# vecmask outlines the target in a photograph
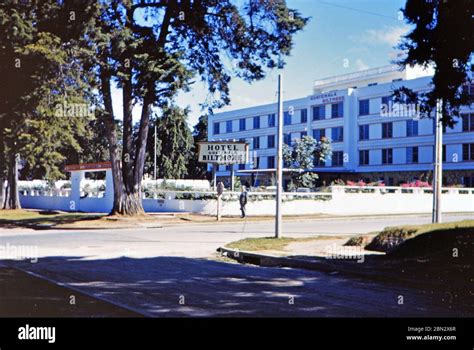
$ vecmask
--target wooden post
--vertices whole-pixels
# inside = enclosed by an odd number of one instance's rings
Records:
[[[231,171],[230,169],[231,185],[231,190],[233,193],[235,184],[234,179],[234,164],[231,164],[230,167]]]
[[[224,191],[224,185],[222,182],[219,182],[218,186],[217,184],[217,221],[220,221],[221,219],[221,214],[220,210],[221,204],[221,197]]]
[[[217,164],[214,163],[213,166],[212,174],[213,178],[213,191],[216,191],[217,182],[216,184],[217,178]]]

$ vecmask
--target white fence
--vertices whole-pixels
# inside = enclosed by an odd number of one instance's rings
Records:
[[[328,193],[283,193],[283,215],[298,215],[319,214],[342,215],[427,213],[432,212],[432,197],[431,188],[376,187],[333,186]],[[214,192],[186,192],[168,191],[154,194],[154,198],[143,198],[143,205],[146,212],[193,212],[212,215],[216,213],[217,203]],[[72,211],[95,212],[109,212],[112,207],[112,196],[81,198],[74,202],[71,197],[59,195],[36,195],[33,190],[20,194],[21,205],[25,208]],[[474,212],[474,188],[444,188],[442,196],[442,212]],[[275,194],[268,192],[254,192],[249,194],[249,200],[247,206],[247,212],[249,216],[268,215],[275,215]],[[222,215],[240,215],[240,207],[238,199],[239,193],[225,192],[223,196],[221,211]]]
[[[333,186],[332,191],[333,195],[328,214],[344,215],[363,214],[395,214],[418,213],[430,213],[432,210],[432,203],[433,197],[431,188],[381,187]],[[444,212],[474,212],[474,188],[458,188],[451,187],[442,189],[441,210]]]

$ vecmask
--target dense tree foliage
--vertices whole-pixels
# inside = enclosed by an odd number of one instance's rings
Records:
[[[156,118],[154,122],[150,127],[147,148],[149,151],[147,155],[147,160],[145,164],[145,172],[153,176],[154,168],[154,152],[152,151],[154,147],[154,125],[156,122],[157,142],[156,152],[157,156],[157,178],[170,179],[179,179],[185,177],[188,171],[188,164],[192,154],[191,150],[193,146],[193,139],[191,131],[187,123],[188,110],[183,110],[175,105],[162,110],[162,115]]]
[[[194,126],[193,133],[193,146],[191,151],[192,153],[189,160],[188,165],[188,177],[192,179],[206,179],[209,175],[207,169],[207,164],[198,162],[198,143],[202,141],[208,141],[208,115],[203,115],[199,117],[198,123]]]
[[[284,144],[283,147],[283,157],[284,167],[295,170],[291,175],[294,186],[310,188],[314,187],[318,177],[317,173],[308,170],[314,168],[316,161],[324,161],[330,157],[332,153],[331,145],[327,138],[322,138],[318,141],[310,136],[305,136],[300,139],[296,140],[295,144],[291,146]]]
[[[107,132],[114,179],[114,204],[113,213],[134,215],[143,213],[141,201],[141,182],[143,175],[150,121],[153,114],[153,108],[169,108],[178,92],[187,89],[196,77],[207,83],[211,98],[203,103],[211,109],[229,103],[229,83],[233,75],[250,82],[264,77],[267,69],[283,67],[283,57],[290,54],[294,34],[303,28],[307,20],[296,11],[288,8],[284,1],[264,0],[250,0],[242,6],[228,0],[180,1],[176,0],[146,1],[113,0],[106,3],[101,2],[87,37],[87,45],[93,52],[89,61],[99,83]],[[112,125],[115,117],[112,105],[111,84],[118,84],[123,93],[123,135],[121,145]],[[137,138],[133,137],[132,109],[135,104],[142,105]]]
[[[410,103],[416,102],[420,104],[422,117],[429,117],[438,99],[443,99],[443,124],[451,126],[455,122],[454,117],[459,115],[459,107],[474,102],[466,87],[470,80],[469,73],[474,71],[472,57],[474,50],[474,2],[470,0],[447,1],[443,0],[407,0],[403,13],[407,22],[415,26],[403,39],[399,47],[407,53],[400,63],[404,65],[409,64],[418,64],[423,66],[434,65],[433,89],[428,92],[417,94],[404,87],[396,90],[395,95],[399,101],[404,100]]]
[[[3,161],[1,170],[7,173],[8,187],[4,204],[5,208],[19,208],[17,181],[18,166],[22,165],[27,172],[41,173],[50,179],[55,179],[63,176],[59,169],[68,156],[63,152],[66,146],[76,151],[80,150],[76,137],[84,133],[87,124],[93,113],[90,109],[87,75],[82,74],[77,56],[80,49],[77,45],[82,26],[72,9],[62,3],[42,1],[34,2],[5,1],[0,4],[0,74],[2,81],[0,92],[0,150]]]

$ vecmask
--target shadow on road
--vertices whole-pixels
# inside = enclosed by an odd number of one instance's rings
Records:
[[[318,317],[388,317],[469,316],[461,306],[452,304],[446,295],[429,291],[417,290],[371,281],[364,281],[320,272],[295,269],[265,268],[210,260],[179,257],[160,257],[136,259],[125,257],[115,259],[93,260],[86,257],[58,257],[41,258],[37,263],[13,261],[8,263],[60,282],[65,283],[87,293],[140,310],[144,315],[161,317],[174,316],[227,316]]]

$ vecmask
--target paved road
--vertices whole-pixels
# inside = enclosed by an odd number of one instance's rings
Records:
[[[132,308],[150,316],[269,316],[362,317],[369,316],[378,317],[411,316],[459,316],[461,311],[451,310],[440,301],[442,296],[376,283],[359,281],[313,271],[291,269],[265,268],[232,264],[209,260],[178,257],[162,257],[135,259],[125,258],[98,260],[83,260],[71,258],[57,257],[44,259],[36,264],[21,263],[22,267],[42,275],[71,285],[78,289]],[[403,305],[398,305],[399,297],[403,297]]]
[[[449,309],[440,300],[446,296],[405,289],[385,284],[365,282],[317,272],[291,269],[264,268],[225,263],[210,259],[218,246],[244,237],[255,236],[269,236],[274,228],[272,222],[258,223],[244,221],[240,223],[180,225],[160,228],[131,230],[63,231],[52,231],[6,230],[0,231],[0,246],[24,247],[29,245],[38,249],[39,261],[35,263],[24,261],[13,264],[56,281],[68,284],[81,290],[154,316],[179,316],[183,315],[204,316],[372,316],[458,316],[458,310]],[[304,236],[322,234],[348,234],[369,232],[388,226],[429,222],[429,216],[413,217],[382,217],[369,219],[351,218],[288,222],[284,224],[285,236]],[[450,215],[444,218],[451,221],[474,217]],[[399,305],[400,296],[403,296],[403,304]]]
[[[106,230],[90,230],[76,231],[66,230],[38,231],[23,229],[0,229],[0,245],[33,245],[37,247],[39,257],[62,256],[77,256],[93,259],[115,258],[124,256],[137,258],[163,256],[177,256],[207,258],[212,255],[218,246],[243,238],[273,236],[274,223],[270,221],[264,222],[243,221],[227,224],[180,224],[161,228]],[[422,216],[403,216],[363,218],[338,218],[284,222],[283,228],[284,236],[296,237],[326,234],[350,235],[375,231],[385,227],[406,224],[421,224],[430,222],[430,215]],[[466,219],[474,219],[474,215],[464,215],[448,215],[444,216],[444,221],[454,221]]]

